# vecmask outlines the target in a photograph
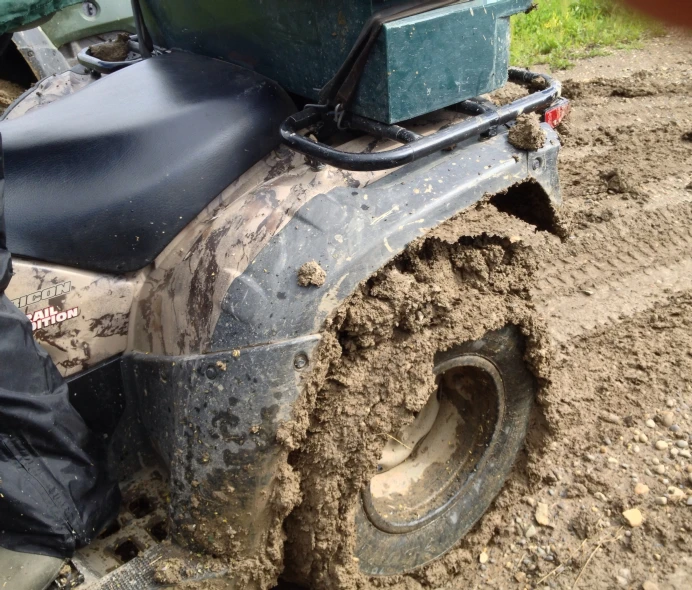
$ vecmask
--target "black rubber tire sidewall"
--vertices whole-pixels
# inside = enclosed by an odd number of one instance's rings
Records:
[[[537,389],[536,381],[524,363],[524,341],[517,326],[507,326],[501,329],[487,333],[482,339],[462,344],[438,355],[436,364],[463,353],[475,354],[492,362],[500,372],[505,390],[504,407],[496,433],[496,441],[489,449],[478,469],[468,480],[462,493],[458,495],[446,511],[421,528],[409,532],[394,534],[385,532],[375,527],[368,518],[361,502],[356,509],[356,553],[361,571],[367,575],[386,576],[402,574],[433,561],[451,549],[474,525],[488,509],[510,475],[516,458],[524,443]]]

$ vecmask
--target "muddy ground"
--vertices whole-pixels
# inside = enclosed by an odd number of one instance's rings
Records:
[[[529,293],[507,290],[517,299],[513,309],[531,307],[551,342],[550,370],[542,370],[543,388],[526,447],[494,505],[459,546],[434,565],[385,584],[400,590],[427,588],[654,588],[679,590],[692,588],[692,259],[692,40],[676,33],[638,49],[583,61],[572,70],[557,73],[574,108],[568,123],[561,128],[563,144],[560,167],[564,217],[571,233],[565,241],[545,232],[527,241],[538,264],[531,272]],[[313,578],[321,587],[360,588],[382,585],[358,578],[348,561],[349,547],[331,546],[330,528],[343,532],[348,506],[311,492],[316,482],[305,492],[314,514],[295,513],[287,522],[312,520],[323,541],[320,551],[338,559],[331,570],[312,557]],[[371,316],[340,318],[355,337],[353,362],[369,368],[389,345],[380,345],[373,354],[358,330],[374,320]],[[508,286],[492,279],[492,259],[478,262],[491,273],[484,278],[486,293],[494,296]],[[330,481],[340,495],[363,474],[364,463],[349,467],[357,475],[345,484],[343,474]],[[308,548],[294,534],[287,552],[288,570],[295,569],[296,542],[300,553]],[[374,285],[390,289],[392,281],[403,278],[389,274]],[[322,445],[323,452],[336,441],[313,438],[309,444]],[[510,85],[499,99],[522,93]],[[385,327],[391,319],[391,309],[384,309]],[[372,328],[365,339],[382,336]],[[313,472],[330,467],[321,460]],[[330,525],[330,510],[339,521]],[[311,482],[309,466],[303,481]]]

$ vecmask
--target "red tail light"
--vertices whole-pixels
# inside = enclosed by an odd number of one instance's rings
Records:
[[[563,119],[569,114],[571,106],[569,100],[564,98],[560,98],[545,111],[543,119],[544,121],[554,128],[558,126]]]

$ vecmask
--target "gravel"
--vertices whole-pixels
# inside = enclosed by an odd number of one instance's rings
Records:
[[[673,425],[675,418],[673,412],[663,412],[660,417],[661,423],[667,428],[668,428]]]
[[[622,513],[623,516],[629,525],[629,526],[633,528],[641,526],[643,520],[643,516],[639,509],[634,508],[634,509],[627,510]]]
[[[637,495],[647,495],[650,490],[650,489],[647,485],[642,483],[638,483],[635,487],[633,492]]]

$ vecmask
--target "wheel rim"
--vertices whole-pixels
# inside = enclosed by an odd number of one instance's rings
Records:
[[[472,354],[463,354],[440,363],[433,369],[438,385],[436,391],[412,424],[387,442],[378,466],[378,471],[362,492],[364,512],[374,526],[388,533],[405,533],[422,527],[445,512],[454,502],[473,473],[481,468],[495,441],[497,428],[503,419],[505,389],[500,373],[494,364],[484,357]]]

